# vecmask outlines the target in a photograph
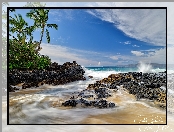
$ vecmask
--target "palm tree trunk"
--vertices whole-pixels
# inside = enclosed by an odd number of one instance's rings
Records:
[[[41,33],[41,37],[38,47],[37,52],[41,50],[40,44],[41,44],[43,36],[45,25],[46,24],[43,24]]]

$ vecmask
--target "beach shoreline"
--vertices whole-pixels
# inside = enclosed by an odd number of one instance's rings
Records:
[[[149,101],[148,97],[144,100],[143,98],[137,100],[136,93],[130,93],[129,94],[130,90],[122,87],[128,85],[123,82],[134,82],[136,87],[139,76],[150,76],[154,75],[158,76],[158,73],[146,73],[136,72],[118,73],[108,74],[104,79],[102,76],[98,79],[99,73],[98,75],[85,71],[84,78],[85,76],[86,80],[80,80],[64,84],[56,85],[47,84],[41,85],[36,88],[34,87],[23,89],[18,90],[14,92],[9,92],[9,97],[10,103],[9,107],[12,111],[10,111],[10,123],[17,123],[21,124],[22,122],[17,122],[15,121],[17,117],[12,116],[13,111],[12,108],[22,107],[22,108],[19,112],[15,113],[23,120],[27,117],[29,118],[24,123],[29,123],[33,121],[33,123],[39,124],[43,122],[36,122],[32,120],[33,116],[29,112],[30,110],[26,109],[31,106],[31,110],[36,109],[39,117],[37,118],[44,118],[44,124],[49,122],[44,117],[45,115],[39,116],[42,108],[44,110],[46,115],[51,111],[55,114],[62,115],[60,116],[61,120],[56,118],[54,122],[53,120],[54,118],[50,115],[51,122],[61,124],[63,123],[68,124],[76,124],[80,123],[84,124],[97,123],[101,124],[103,123],[110,124],[114,123],[114,115],[119,117],[119,112],[117,113],[118,108],[123,112],[120,114],[120,118],[122,117],[122,119],[115,120],[115,123],[122,124],[145,124],[150,123],[151,119],[155,119],[151,116],[156,114],[152,112],[157,110],[156,116],[160,116],[163,122],[153,122],[155,124],[166,124],[166,113],[165,107],[159,107],[161,106],[165,106],[163,101],[163,105],[155,106],[153,103],[154,100]],[[145,112],[145,116],[148,118],[148,122],[144,122],[137,114],[137,117],[133,119],[134,115],[125,121],[127,113],[134,113],[134,109],[139,109],[139,112],[149,109],[149,110]],[[75,107],[70,104],[66,106],[62,105],[69,100],[78,101]],[[89,105],[89,101],[94,101],[94,98],[91,98],[91,93],[93,93],[93,97],[95,97],[98,104],[93,105]],[[68,116],[71,112],[74,118],[68,120]],[[160,72],[165,76],[161,76],[165,80],[166,72]],[[81,98],[86,102],[78,102]],[[103,106],[101,100],[106,100]],[[95,84],[100,82],[102,85],[97,85]],[[93,114],[87,111],[92,111],[95,113]],[[122,122],[120,123],[116,122],[119,120]],[[22,83],[21,85],[17,85],[22,88]],[[165,85],[165,81],[161,83]],[[153,84],[153,89],[156,89]],[[23,113],[26,116],[22,117]],[[22,104],[18,102],[25,102]],[[101,123],[97,121],[102,120]],[[132,111],[129,111],[130,107]],[[21,117],[20,116],[21,111],[22,112]],[[95,91],[98,89],[100,91]],[[82,96],[77,96],[80,94]],[[110,85],[115,84],[116,85]],[[71,97],[74,96],[74,98]],[[121,115],[126,115],[122,116]]]

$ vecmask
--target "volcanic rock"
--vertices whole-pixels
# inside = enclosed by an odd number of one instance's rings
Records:
[[[76,61],[73,61],[73,63],[67,62],[62,65],[57,65],[59,64],[55,62],[50,64],[48,67],[42,70],[35,69],[33,70],[22,70],[17,69],[9,70],[9,85],[13,85],[14,86],[20,83],[24,83],[22,87],[22,89],[33,87],[38,87],[38,84],[42,83],[41,84],[41,85],[46,84],[55,85],[64,84],[80,80],[85,80],[87,79],[83,76],[85,72],[81,66],[76,63]],[[15,91],[10,87],[9,87],[9,91]]]

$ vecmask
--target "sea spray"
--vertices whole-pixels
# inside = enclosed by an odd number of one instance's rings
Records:
[[[138,65],[138,72],[144,72],[142,73],[152,72],[152,65],[145,63],[141,61],[140,61]]]

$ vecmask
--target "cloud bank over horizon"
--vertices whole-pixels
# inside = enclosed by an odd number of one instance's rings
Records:
[[[142,61],[148,63],[154,63],[165,64],[166,60],[160,58],[165,58],[166,56],[166,50],[165,48],[161,49],[152,49],[148,51],[131,51],[132,55],[133,56],[129,56],[122,54],[118,54],[114,55],[114,54],[103,53],[91,51],[82,50],[69,48],[69,47],[58,45],[48,44],[42,43],[41,45],[42,49],[40,52],[41,54],[48,55],[51,59],[53,62],[57,62],[60,64],[67,62],[78,61],[76,62],[84,66],[111,66],[128,64],[132,64]]]

